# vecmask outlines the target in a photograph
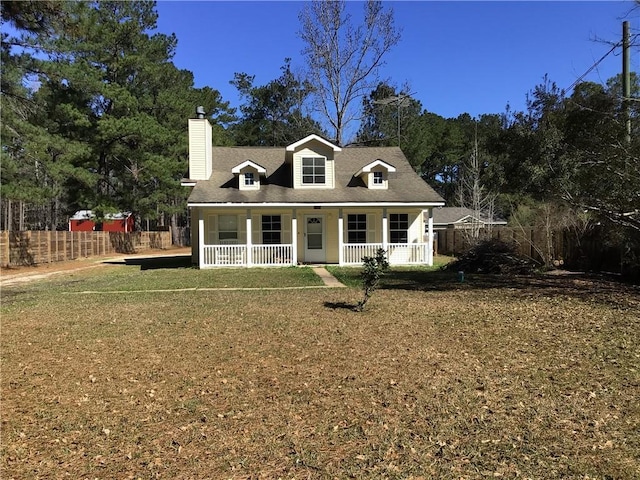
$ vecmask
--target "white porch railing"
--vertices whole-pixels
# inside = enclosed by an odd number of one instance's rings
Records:
[[[388,262],[392,265],[429,264],[430,258],[429,244],[423,243],[413,243],[411,244],[387,244],[386,249]],[[348,265],[361,264],[363,256],[375,257],[377,250],[383,247],[382,243],[377,243],[373,244],[343,244],[343,264]]]
[[[343,244],[343,263],[346,265],[357,264],[361,264],[363,256],[375,257],[377,250],[382,247],[382,243],[376,243],[374,244]]]
[[[203,254],[203,258],[201,262],[201,267],[228,266],[241,266],[246,265],[246,245],[204,245]]]
[[[278,244],[274,245],[252,245],[252,264],[259,266],[280,266],[295,265],[296,263],[292,257],[292,245],[283,245]]]
[[[204,245],[203,252],[203,258],[200,267],[205,268],[209,267],[248,266],[247,257],[247,245]],[[292,245],[251,245],[251,251],[252,255],[251,266],[286,266],[295,264],[292,255]]]
[[[247,255],[247,245],[204,245],[201,268],[214,267],[228,267],[249,266]],[[293,245],[251,245],[251,266],[285,266],[294,265],[298,262],[293,257]],[[416,244],[386,244],[387,258],[391,265],[409,265],[416,264],[423,265],[431,263],[429,244],[425,243]],[[374,243],[372,244],[343,244],[343,265],[360,265],[364,256],[375,256],[378,249],[383,247],[382,243]]]

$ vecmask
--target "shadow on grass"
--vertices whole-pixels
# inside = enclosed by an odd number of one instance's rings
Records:
[[[527,297],[541,297],[562,296],[588,298],[597,302],[615,306],[623,309],[640,307],[640,286],[623,282],[619,278],[608,275],[583,273],[561,272],[542,274],[524,275],[466,274],[462,283],[458,278],[457,272],[441,271],[430,272],[406,270],[394,270],[385,277],[380,288],[387,290],[443,291],[487,290],[500,289],[511,295],[519,295]]]
[[[327,301],[323,303],[326,308],[334,309],[332,310],[343,309],[353,311],[357,311],[358,306],[359,305],[350,303],[344,302],[329,302]]]
[[[169,269],[192,268],[191,255],[176,255],[174,256],[152,257],[140,257],[126,258],[124,261],[126,265],[140,266],[141,271],[142,270]],[[111,264],[120,264],[123,262],[117,262],[104,262]]]

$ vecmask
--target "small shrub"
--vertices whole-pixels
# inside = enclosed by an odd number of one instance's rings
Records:
[[[377,250],[375,257],[363,256],[363,270],[361,274],[362,285],[364,293],[364,298],[356,305],[356,311],[363,311],[366,304],[373,293],[377,288],[381,278],[389,268],[389,264],[386,258],[386,251],[381,248]]]

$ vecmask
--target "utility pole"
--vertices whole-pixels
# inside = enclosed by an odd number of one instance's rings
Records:
[[[631,126],[630,103],[631,96],[630,81],[630,43],[629,22],[624,20],[623,25],[623,37],[622,41],[623,49],[622,61],[623,59],[622,72],[623,98],[623,106],[625,119],[626,135],[626,142],[628,146],[631,141]]]

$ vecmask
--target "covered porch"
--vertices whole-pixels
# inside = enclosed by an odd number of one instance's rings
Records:
[[[192,227],[197,231],[198,245],[192,245],[192,261],[200,268],[233,267],[272,267],[314,264],[361,265],[363,256],[374,256],[379,248],[385,249],[390,265],[433,265],[433,241],[432,208],[403,208],[399,207],[379,208],[363,207],[333,208],[322,206],[307,206],[293,209],[268,207],[240,209],[203,207],[192,209]]]

